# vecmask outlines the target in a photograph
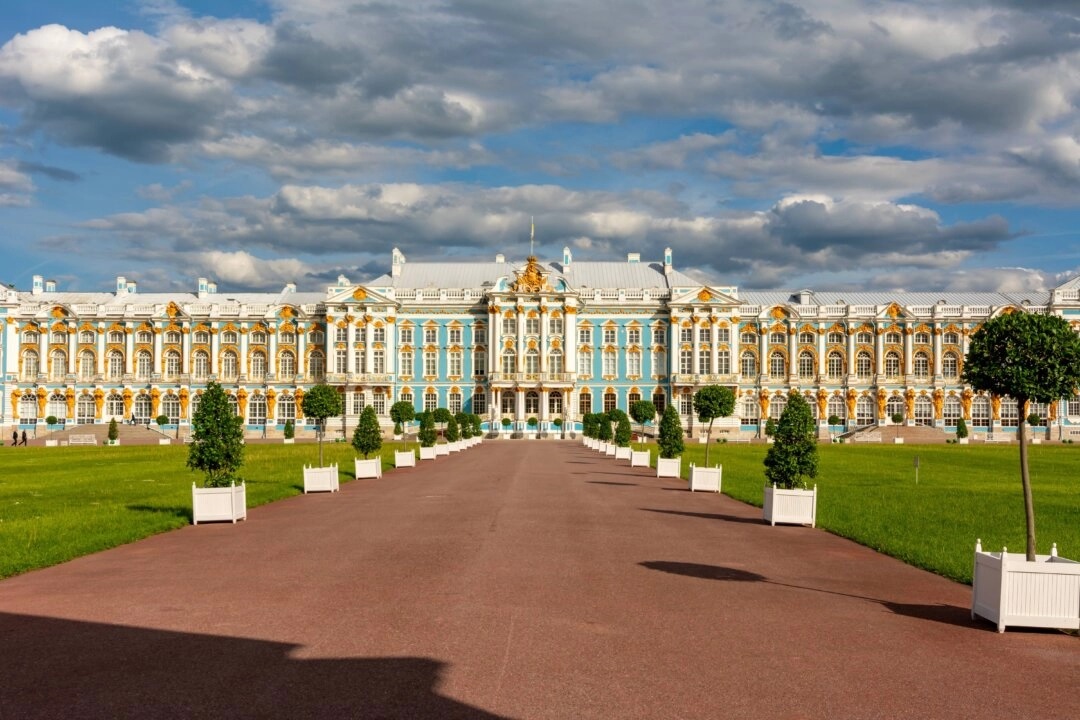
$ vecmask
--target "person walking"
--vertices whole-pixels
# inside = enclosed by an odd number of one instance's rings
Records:
[[[19,443],[23,446],[27,446],[27,434],[25,430],[22,432],[21,439],[21,443]]]
[[[19,436],[17,430],[13,430],[12,437],[12,447],[18,446],[19,442]]]

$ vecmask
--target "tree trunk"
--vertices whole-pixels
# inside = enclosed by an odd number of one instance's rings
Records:
[[[711,430],[714,422],[714,418],[710,418],[709,425],[707,431],[706,448],[705,463],[705,467],[708,467],[709,457],[709,453],[711,442]]]
[[[1021,417],[1018,424],[1018,433],[1020,445],[1020,455],[1021,475],[1025,510],[1026,530],[1026,559],[1030,562],[1035,562],[1036,556],[1035,523],[1032,492],[1028,464],[1028,450],[1025,431],[1026,419]],[[1018,404],[1021,409],[1026,405],[1026,400],[1018,399]]]

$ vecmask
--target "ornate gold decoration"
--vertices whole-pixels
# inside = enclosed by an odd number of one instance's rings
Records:
[[[45,416],[47,400],[47,391],[42,387],[38,387],[36,391],[36,395],[39,408],[39,417],[43,417]]]
[[[1000,421],[1001,402],[1002,398],[997,395],[991,395],[992,420]]]
[[[125,388],[122,393],[124,412],[124,417],[129,417],[130,415],[133,399],[132,393],[129,388]]]
[[[178,394],[181,411],[181,416],[186,416],[189,403],[189,392],[187,388],[181,388]]]
[[[246,389],[240,388],[236,394],[238,402],[239,415],[242,417],[246,416],[246,410],[248,395]]]
[[[816,396],[819,418],[826,418],[829,395],[828,391],[822,388],[818,390]]]
[[[878,417],[881,418],[885,418],[886,409],[888,394],[885,389],[879,389],[877,393]]]
[[[101,419],[104,400],[104,391],[100,388],[96,388],[93,394],[95,406],[95,419]]]
[[[702,302],[709,302],[713,296],[711,292],[707,289],[703,289],[697,294],[697,299]]]
[[[553,292],[551,285],[547,281],[545,275],[538,264],[536,256],[530,255],[527,259],[527,263],[525,268],[521,272],[517,273],[517,280],[511,284],[511,290],[515,292]]]
[[[368,294],[362,287],[358,287],[352,292],[352,298],[358,301],[366,300]]]
[[[174,318],[180,313],[180,309],[175,302],[170,302],[166,309],[166,313],[170,318]]]
[[[786,318],[787,314],[784,309],[779,306],[774,306],[770,312],[770,316],[775,319],[780,320]]]
[[[961,394],[961,403],[964,419],[971,420],[971,410],[973,394],[972,390],[969,388],[965,388]]]
[[[17,421],[19,418],[19,400],[22,394],[20,390],[17,389],[12,391],[11,396],[12,419]]]
[[[942,419],[943,417],[944,391],[940,388],[936,388],[932,394],[932,401],[935,415],[935,419]]]
[[[65,400],[67,407],[67,419],[74,419],[74,413],[76,398],[76,394],[74,388],[68,387],[65,393]]]
[[[914,409],[916,393],[911,387],[905,390],[904,394],[906,413],[909,418],[914,416]]]
[[[150,391],[151,403],[151,417],[156,417],[159,413],[160,398],[161,394],[159,389],[155,387]]]
[[[768,417],[770,402],[771,399],[768,390],[761,390],[759,397],[760,417],[764,418]]]
[[[887,308],[886,313],[887,315],[894,320],[902,314],[902,309],[897,303],[893,303]]]
[[[51,311],[51,316],[54,318],[63,318],[67,316],[67,312],[60,306],[54,306]]]
[[[846,396],[846,400],[848,411],[848,416],[850,420],[855,418],[858,393],[853,389],[849,389]]]

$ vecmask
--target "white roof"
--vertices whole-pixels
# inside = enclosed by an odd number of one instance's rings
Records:
[[[678,271],[665,275],[661,263],[591,262],[572,262],[568,268],[557,262],[543,262],[539,265],[550,274],[550,281],[562,279],[573,289],[664,288],[675,286],[698,287],[701,283]],[[401,266],[400,274],[396,277],[386,273],[364,284],[374,288],[387,287],[406,289],[433,288],[481,288],[494,286],[500,278],[513,279],[515,271],[523,269],[527,263],[522,262],[407,262]]]

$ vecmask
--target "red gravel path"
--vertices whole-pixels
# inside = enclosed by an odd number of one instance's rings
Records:
[[[190,527],[0,583],[0,719],[31,717],[779,718],[1080,718],[1080,640],[1057,632],[1011,630],[1003,635],[969,617],[970,590],[818,530],[762,525],[758,510],[713,494],[689,493],[679,481],[660,480],[572,443],[491,441],[476,449],[370,480],[347,483],[340,494],[299,496],[251,511],[245,524]]]

